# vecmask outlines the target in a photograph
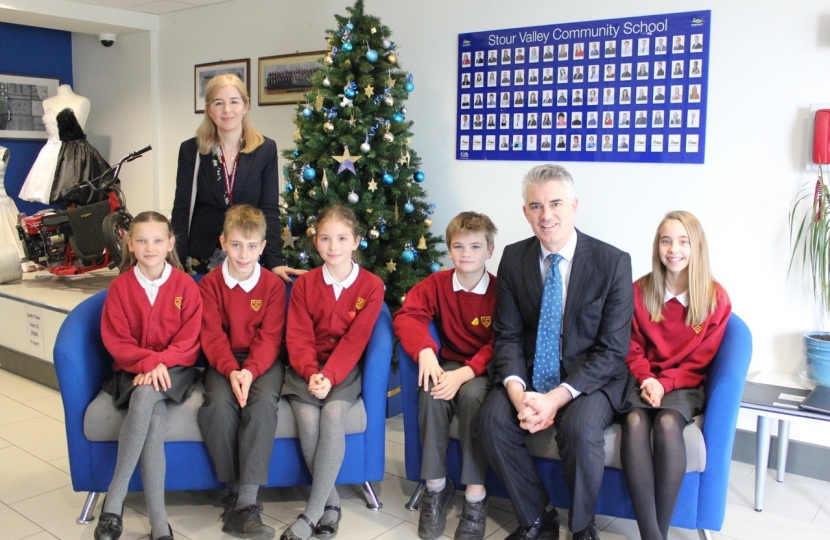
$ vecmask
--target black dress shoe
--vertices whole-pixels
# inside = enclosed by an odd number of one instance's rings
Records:
[[[337,533],[339,529],[339,523],[342,516],[340,507],[328,505],[323,509],[326,511],[333,511],[337,513],[337,517],[335,521],[329,522],[324,522],[320,520],[314,529],[313,535],[319,538],[326,539],[333,538]]]
[[[280,540],[308,540],[302,538],[298,536],[292,532],[289,525],[280,536]],[[315,534],[314,533],[315,525],[303,514],[299,514],[297,518],[299,520],[303,520],[308,525],[311,530],[311,535]]]
[[[583,530],[573,534],[573,540],[600,540],[593,521]]]
[[[418,536],[423,540],[435,540],[443,534],[446,524],[446,511],[449,504],[455,491],[454,484],[452,480],[447,477],[444,489],[439,492],[425,491],[424,498],[420,511],[418,527]]]
[[[520,526],[512,533],[504,540],[559,540],[559,525],[558,516],[555,509],[544,513],[529,527]]]
[[[169,534],[157,538],[153,538],[151,533],[150,537],[151,539],[152,540],[174,540],[174,538],[172,528],[168,522],[168,526]]]
[[[262,510],[262,506],[256,505],[250,505],[244,508],[231,510],[228,515],[223,526],[222,531],[237,538],[252,540],[270,540],[274,538],[275,534],[275,529],[263,523],[259,514]]]
[[[100,516],[94,532],[94,540],[118,540],[122,534],[123,528],[122,519],[121,515],[112,513],[102,512]]]
[[[483,540],[486,526],[486,520],[488,508],[488,499],[486,495],[483,500],[478,502],[469,502],[465,498],[460,521],[454,536],[454,540]]]

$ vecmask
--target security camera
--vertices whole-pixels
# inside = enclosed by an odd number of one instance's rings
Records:
[[[107,48],[112,47],[115,42],[116,42],[117,38],[116,34],[110,33],[99,33],[99,39],[102,45]]]

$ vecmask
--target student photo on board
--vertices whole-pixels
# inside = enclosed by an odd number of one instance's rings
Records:
[[[614,81],[615,79],[615,67],[613,64],[609,64],[605,66],[604,79],[604,81]]]
[[[461,125],[460,129],[465,130],[469,129],[470,125],[469,124],[469,115],[465,114],[461,116]]]
[[[576,81],[582,81],[584,77],[583,72],[582,66],[576,66],[574,69],[574,73],[573,80]]]
[[[580,111],[576,111],[571,113],[571,126],[574,127],[582,127],[582,112]]]
[[[523,85],[525,81],[524,80],[524,70],[515,70],[514,75],[514,83],[517,85]]]
[[[473,129],[482,129],[483,127],[483,118],[481,114],[474,115]]]
[[[597,65],[591,65],[589,69],[588,81],[591,82],[597,82],[599,79]],[[574,80],[578,80],[576,77],[576,67],[575,70]]]
[[[553,68],[544,68],[543,73],[543,83],[552,83],[553,81]]]
[[[630,127],[630,113],[627,111],[621,111],[619,117],[619,127]]]
[[[701,77],[702,73],[701,65],[703,61],[699,60],[691,60],[691,65],[689,73],[689,78],[697,78]]]
[[[461,87],[464,88],[469,88],[470,86],[470,77],[469,73],[464,73],[462,77]]]
[[[699,103],[701,99],[701,86],[694,84],[690,86],[688,100],[689,103]]]
[[[613,149],[613,136],[611,135],[605,135],[603,136],[602,145],[602,151],[612,151]]]
[[[514,129],[523,129],[524,127],[524,121],[523,114],[521,113],[517,113],[513,115],[514,119],[513,126]]]
[[[527,120],[527,127],[530,128],[534,128],[538,127],[537,122],[537,113],[528,113]]]
[[[462,94],[461,101],[461,107],[462,109],[466,109],[470,108],[470,98],[469,94]]]
[[[538,73],[539,69],[532,69],[528,70],[528,84],[531,85],[535,85],[539,83]]]
[[[647,87],[638,87],[637,92],[636,101],[638,105],[644,104],[648,103]]]
[[[666,54],[667,50],[666,39],[665,37],[657,37],[655,43],[655,54]]]
[[[506,113],[502,113],[500,116],[500,129],[504,129],[508,128],[509,124],[509,119],[510,115]]]
[[[478,72],[475,76],[474,85],[476,87],[483,87],[484,85],[484,81],[483,74],[482,72]]]
[[[554,59],[553,46],[551,45],[546,45],[543,49],[543,60],[547,62],[549,61],[553,61]]]
[[[589,58],[599,58],[600,56],[599,43],[598,41],[593,41],[595,42],[590,42],[589,49]]]
[[[471,63],[470,54],[468,53],[463,53],[462,56],[462,67],[470,67]]]
[[[557,105],[559,106],[568,104],[567,103],[567,93],[568,91],[564,89],[560,90],[557,90]]]
[[[522,92],[515,92],[514,95],[514,107],[523,107],[524,105],[524,93]]]
[[[525,49],[522,47],[520,47],[515,49],[515,55],[514,59],[516,64],[521,64],[525,62]]]
[[[646,127],[648,123],[648,120],[646,116],[646,111],[638,111],[637,113],[637,117],[635,121],[635,126],[639,128],[644,127]]]
[[[487,129],[496,129],[496,115],[494,114],[488,114],[487,117]]]
[[[617,52],[616,47],[616,40],[609,40],[605,42],[605,46],[604,51],[606,59],[610,57],[615,57]]]
[[[509,86],[511,82],[511,71],[509,70],[502,70],[501,72],[500,85],[503,86]]]
[[[561,83],[567,83],[568,81],[568,68],[566,67],[560,67],[558,71],[558,82]]]
[[[576,43],[575,45],[574,43],[574,48],[573,59],[575,60],[579,60],[584,58],[584,53],[583,44],[581,43]]]
[[[542,103],[543,106],[549,106],[553,105],[553,91],[551,90],[544,90],[542,93],[543,98]]]
[[[542,126],[542,127],[547,128],[551,127],[552,126],[552,122],[550,113],[546,113],[543,115]]]
[[[542,150],[550,150],[551,148],[551,142],[552,138],[551,135],[542,135],[541,140],[541,144],[540,146]]]
[[[558,113],[557,114],[556,127],[559,128],[563,128],[567,127],[566,114],[567,113],[560,112]],[[543,127],[546,127],[545,126],[543,122]]]
[[[565,150],[566,148],[565,136],[564,135],[560,135],[557,137],[556,150]]]
[[[639,38],[638,41],[638,56],[645,56],[649,55],[649,50],[650,42],[649,38]]]
[[[487,108],[495,108],[497,105],[496,98],[496,94],[495,92],[491,92],[487,94]]]
[[[483,66],[484,64],[484,51],[476,51],[475,54],[475,65],[478,66]]]
[[[487,84],[488,87],[494,87],[498,85],[497,77],[497,73],[493,71],[488,73],[488,77]]]
[[[672,61],[672,73],[671,78],[681,78],[684,76],[683,61]]]
[[[637,71],[636,76],[637,80],[647,80],[649,75],[648,70],[648,62],[641,62],[637,64]]]
[[[598,96],[597,91],[595,88],[591,88],[588,92],[588,99],[587,104],[590,105],[594,105],[598,104]]]
[[[530,107],[534,107],[538,106],[538,104],[537,91],[532,91],[528,92],[528,106]]]
[[[498,54],[497,50],[489,50],[488,53],[488,65],[496,65],[498,62]]]
[[[665,103],[665,86],[654,86],[653,89],[653,97],[652,99],[654,103]]]
[[[539,48],[540,47],[536,46],[534,47],[530,47],[529,50],[529,62],[531,63],[535,63],[539,61]]]
[[[703,34],[694,34],[691,36],[692,40],[691,51],[694,52],[701,52],[703,49]]]
[[[596,149],[596,139],[594,135],[589,135],[587,138],[586,149],[589,151],[595,151]]]
[[[669,127],[682,127],[681,110],[670,110],[670,116]]]
[[[581,105],[583,102],[582,91],[579,89],[575,89],[573,92],[573,104],[576,105]]]
[[[621,57],[628,57],[632,56],[633,52],[632,41],[631,39],[623,39],[622,42]]]
[[[685,36],[680,35],[678,36],[674,36],[672,47],[672,53],[681,53],[685,51]]]
[[[509,136],[507,135],[502,135],[500,136],[500,140],[499,149],[502,150],[508,150],[509,148]]]
[[[603,121],[603,127],[607,127],[608,128],[613,127],[614,123],[613,118],[613,112],[609,111],[604,112]]]
[[[662,111],[658,110],[652,111],[652,127],[656,128],[660,127],[664,127],[664,119]]]
[[[696,109],[691,109],[687,111],[687,127],[694,128],[699,127],[700,111]]]
[[[620,89],[620,104],[630,104],[631,100],[630,87],[624,87]]]
[[[527,144],[526,149],[529,151],[536,151],[536,147],[537,143],[536,136],[532,134],[529,134],[527,138]]]
[[[509,92],[502,92],[501,95],[501,106],[504,107],[508,107],[510,104],[510,96]]]
[[[483,100],[483,94],[479,93],[476,93],[474,99],[474,108],[483,108],[484,105]]]
[[[587,119],[586,126],[590,128],[593,128],[597,127],[597,119],[598,115],[597,111],[589,111],[587,114]]]
[[[620,67],[620,80],[630,80],[632,76],[632,63],[623,63]]]
[[[570,150],[574,151],[578,151],[581,150],[581,140],[579,135],[573,135],[571,139],[571,143]]]
[[[560,60],[564,60],[568,59],[568,44],[560,44],[558,47],[558,57]]]
[[[507,65],[511,63],[511,50],[509,49],[504,49],[502,50],[501,59],[501,64],[503,65]]]
[[[606,88],[603,95],[603,105],[613,105],[615,96],[613,88]]]
[[[671,85],[671,92],[670,103],[682,103],[683,101],[682,93],[683,93],[683,85]]]

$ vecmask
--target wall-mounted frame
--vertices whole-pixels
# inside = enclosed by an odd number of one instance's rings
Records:
[[[325,55],[326,51],[311,52],[265,57],[258,58],[259,89],[258,94],[258,102],[259,106],[268,105],[295,104],[304,101],[304,94],[310,91],[313,87],[310,81],[311,76],[321,67],[319,60]]]
[[[42,119],[43,111],[42,101],[56,95],[60,83],[59,79],[5,74],[0,74],[0,138],[15,139],[47,139],[47,134]]]
[[[244,82],[247,88],[248,94],[250,97],[250,59],[240,59],[236,60],[222,61],[195,65],[194,70],[194,99],[195,113],[203,113],[205,109],[205,88],[209,80],[215,76],[222,74],[235,74]]]

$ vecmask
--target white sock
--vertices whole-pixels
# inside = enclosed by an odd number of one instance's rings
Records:
[[[426,483],[427,490],[433,492],[440,492],[445,488],[446,484],[446,478],[443,478],[439,480],[427,480]]]
[[[481,493],[483,494],[477,495],[470,495],[465,493],[465,500],[471,503],[477,503],[483,501],[486,496],[486,492]]]

